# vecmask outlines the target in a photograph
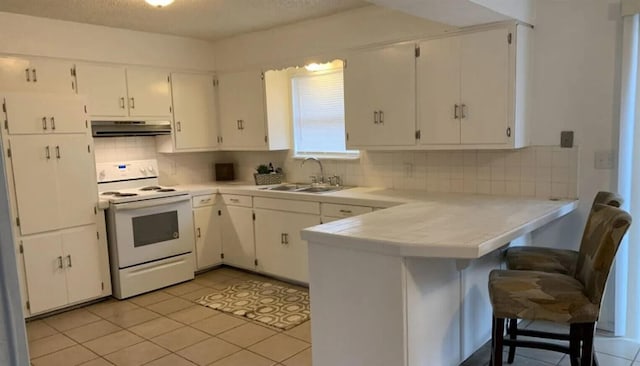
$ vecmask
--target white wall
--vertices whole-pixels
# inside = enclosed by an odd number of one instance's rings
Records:
[[[216,63],[217,70],[237,69],[250,65],[261,67],[274,65],[283,66],[302,65],[315,58],[336,57],[344,56],[346,51],[352,48],[378,43],[382,43],[408,39],[419,36],[443,32],[445,30],[454,28],[441,24],[432,22],[396,11],[375,6],[369,6],[325,17],[230,38],[215,43]]]
[[[92,61],[160,66],[183,69],[204,70],[214,70],[213,48],[211,43],[199,40],[98,26],[29,16],[0,12],[0,53],[41,56]]]

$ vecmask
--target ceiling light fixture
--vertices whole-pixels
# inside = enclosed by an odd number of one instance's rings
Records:
[[[155,7],[161,8],[167,6],[171,4],[175,0],[145,0],[147,3]]]

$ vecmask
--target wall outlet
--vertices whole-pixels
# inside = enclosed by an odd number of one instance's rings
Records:
[[[614,169],[616,162],[616,153],[612,150],[601,151],[596,151],[594,155],[595,155],[594,164],[595,169]]]
[[[414,168],[412,163],[405,163],[403,164],[404,176],[406,178],[412,178],[413,176],[413,168]]]
[[[562,131],[561,134],[561,139],[560,146],[563,148],[572,148],[573,146],[574,136],[574,132],[572,131]]]

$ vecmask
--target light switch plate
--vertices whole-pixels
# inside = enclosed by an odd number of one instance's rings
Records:
[[[596,151],[594,155],[595,155],[595,159],[594,164],[595,169],[614,169],[616,162],[616,153],[612,150],[604,150],[602,151]]]

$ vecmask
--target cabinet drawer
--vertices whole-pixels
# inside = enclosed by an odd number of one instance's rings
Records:
[[[193,208],[195,208],[214,205],[216,202],[216,194],[209,194],[205,195],[201,195],[195,196],[192,199],[192,204]]]
[[[374,210],[370,207],[364,206],[349,205],[333,204],[328,204],[322,203],[322,212],[323,216],[341,218],[355,216],[371,212]]]
[[[233,195],[223,194],[225,195],[222,195],[224,201],[226,205],[238,206],[247,207],[252,207],[252,200],[251,196]]]
[[[254,207],[259,208],[271,209],[276,210],[303,213],[320,215],[320,203],[318,202],[301,201],[277,199],[258,197],[254,197]]]

